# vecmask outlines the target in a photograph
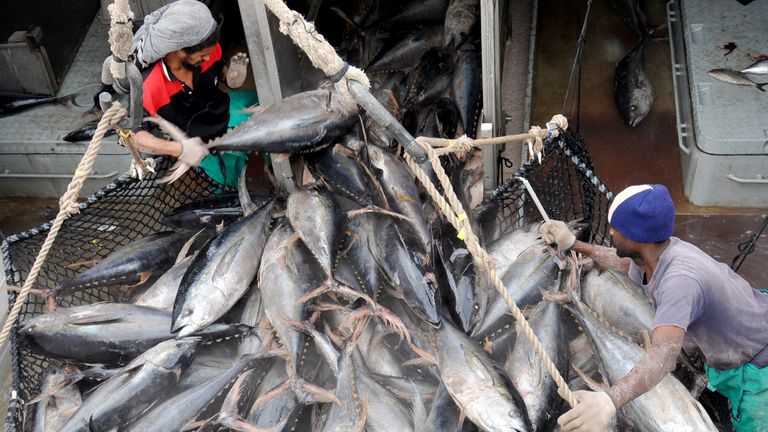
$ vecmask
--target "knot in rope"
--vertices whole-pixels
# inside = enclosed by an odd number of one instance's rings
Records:
[[[449,146],[443,151],[446,153],[451,152],[455,152],[457,156],[462,159],[470,152],[474,149],[473,140],[466,135],[462,135],[462,136],[458,138],[453,140],[449,140]]]
[[[552,137],[557,138],[561,130],[568,130],[568,122],[566,117],[560,114],[555,114],[552,118],[546,125],[549,133]]]
[[[64,213],[67,218],[79,213],[79,204],[76,199],[76,195],[74,194],[72,190],[68,190],[60,199],[59,202],[60,212]],[[79,175],[76,171],[75,176]]]
[[[534,135],[532,148],[532,152],[539,155],[543,152],[543,138],[545,138],[547,133],[540,127],[533,125],[529,130],[529,134]]]

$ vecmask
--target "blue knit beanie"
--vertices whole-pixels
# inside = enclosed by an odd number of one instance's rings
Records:
[[[631,186],[626,188],[615,197],[609,209],[608,219],[611,226],[630,240],[643,243],[651,243],[666,240],[672,235],[674,227],[675,210],[674,205],[668,190],[664,185],[657,184],[647,185]]]

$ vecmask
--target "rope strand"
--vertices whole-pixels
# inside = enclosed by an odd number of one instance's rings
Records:
[[[95,133],[87,149],[76,170],[67,190],[60,200],[60,209],[30,271],[20,292],[17,297],[0,334],[0,348],[4,345],[13,326],[33,286],[49,252],[64,221],[73,214],[79,212],[79,205],[76,200],[84,182],[91,172],[96,157],[108,128],[116,126],[120,119],[127,114],[126,110],[116,101],[102,117],[98,125]]]

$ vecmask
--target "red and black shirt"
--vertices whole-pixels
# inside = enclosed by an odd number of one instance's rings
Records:
[[[150,116],[159,115],[179,127],[192,137],[201,137],[204,141],[223,135],[226,131],[229,118],[229,97],[217,87],[218,79],[224,66],[221,46],[217,44],[207,60],[193,74],[194,90],[175,77],[162,59],[144,71],[143,96],[144,109]]]

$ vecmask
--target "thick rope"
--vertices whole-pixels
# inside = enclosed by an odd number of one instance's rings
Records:
[[[496,272],[494,259],[479,245],[477,237],[473,232],[460,202],[456,196],[451,184],[440,163],[439,159],[431,147],[423,145],[437,177],[440,181],[448,198],[448,202],[441,196],[430,179],[420,166],[406,153],[405,157],[408,164],[414,174],[424,186],[427,192],[451,224],[459,233],[459,237],[464,241],[478,266],[485,271],[496,290],[508,306],[516,322],[517,330],[528,338],[542,361],[545,368],[553,378],[558,389],[559,394],[573,408],[577,403],[565,380],[560,374],[556,366],[545,351],[535,334]]]
[[[282,33],[291,37],[295,44],[299,46],[307,55],[314,66],[322,71],[329,77],[333,77],[336,89],[346,97],[353,99],[348,90],[347,85],[347,79],[356,80],[370,89],[370,83],[365,73],[358,68],[350,66],[339,57],[333,47],[316,30],[314,24],[306,21],[302,15],[288,8],[282,0],[264,0],[264,4],[280,21],[279,29]]]
[[[110,48],[113,56],[110,66],[110,70],[114,79],[122,79],[126,77],[125,67],[124,62],[128,60],[131,53],[132,42],[133,36],[132,23],[134,15],[129,6],[128,0],[116,0],[111,4],[107,8],[110,15],[110,28],[108,32]]]
[[[465,240],[469,250],[481,268],[487,272],[496,289],[505,301],[512,312],[519,330],[530,339],[540,357],[558,387],[558,392],[571,406],[575,406],[576,401],[565,381],[543,348],[522,314],[496,273],[493,260],[479,245],[477,238],[471,229],[467,216],[454,192],[450,182],[441,165],[438,156],[429,145],[422,144],[448,198],[448,204],[439,193],[422,169],[406,153],[406,159],[413,172],[422,183],[448,220]],[[264,0],[265,5],[279,18],[281,32],[289,36],[307,55],[312,63],[330,77],[338,78],[337,74],[347,67],[345,62],[338,56],[332,46],[326,42],[324,38],[316,32],[314,25],[306,22],[301,15],[291,10],[280,0]],[[350,97],[347,87],[347,79],[357,80],[369,89],[370,83],[364,73],[358,69],[351,67],[335,85],[340,92]],[[568,125],[563,116],[548,124],[548,133],[558,133],[559,125]]]
[[[560,130],[565,130],[569,127],[567,120],[564,116],[557,114],[546,124],[547,128],[543,129],[537,126],[532,126],[527,133],[488,138],[476,139],[472,139],[464,135],[456,139],[447,139],[427,137],[417,137],[416,141],[422,144],[426,144],[435,147],[443,147],[435,151],[437,155],[443,155],[454,152],[461,156],[473,148],[486,145],[497,145],[519,141],[533,140],[533,148],[539,152],[543,149],[543,140],[550,137],[558,138]]]
[[[87,149],[76,170],[72,180],[68,186],[67,190],[60,200],[60,209],[53,223],[21,290],[16,299],[12,309],[6,319],[5,324],[0,335],[0,348],[4,345],[11,330],[30,292],[63,223],[68,217],[79,212],[79,206],[76,200],[84,182],[90,174],[96,157],[108,128],[117,126],[118,121],[128,113],[116,101],[102,117],[98,125],[95,133]]]

